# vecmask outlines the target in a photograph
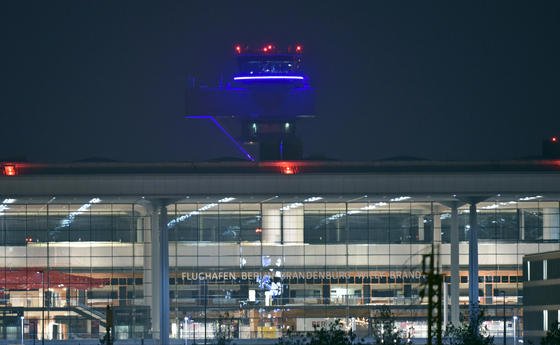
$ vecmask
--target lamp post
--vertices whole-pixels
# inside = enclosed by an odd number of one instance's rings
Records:
[[[42,270],[41,273],[41,286],[42,284],[41,293],[41,300],[42,298],[41,307],[41,329],[42,327],[41,334],[41,341],[42,345],[46,344],[45,343],[45,295],[44,274],[44,270]]]
[[[193,332],[193,345],[196,345],[196,324],[194,319],[192,320]]]
[[[207,343],[207,314],[208,296],[208,286],[205,280],[204,291],[204,345],[208,344]]]
[[[502,295],[503,301],[502,306],[503,304],[503,345],[506,345],[506,328],[507,324],[506,319],[506,294],[504,290],[501,290],[500,293]]]
[[[516,325],[518,317],[514,315],[513,318],[513,333],[514,345],[518,344],[517,343],[517,332]]]
[[[193,339],[192,344],[194,345],[196,344],[195,340],[194,331],[194,320],[191,320],[189,316],[185,316],[184,319],[184,340],[185,338],[184,344],[187,345],[188,345],[189,329],[189,325],[192,324],[193,334]]]
[[[21,324],[21,344],[23,345],[24,343],[24,316],[22,316],[24,315],[20,316]]]

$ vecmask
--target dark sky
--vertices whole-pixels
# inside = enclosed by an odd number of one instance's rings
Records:
[[[3,2],[0,6],[1,158],[23,156],[32,161],[67,162],[95,156],[125,161],[178,161],[201,160],[240,155],[209,122],[184,119],[186,81],[189,74],[211,81],[233,73],[232,46],[237,42],[286,44],[300,41],[304,45],[307,71],[316,90],[318,117],[299,128],[305,143],[305,155],[321,155],[344,160],[369,160],[397,156],[414,156],[435,159],[505,159],[539,155],[542,139],[560,133],[560,1],[517,2],[505,1],[456,2],[402,1],[253,1],[196,2],[80,1]]]

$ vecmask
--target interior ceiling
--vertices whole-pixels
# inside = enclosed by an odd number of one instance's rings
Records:
[[[271,195],[264,194],[260,195],[225,195],[194,195],[167,199],[167,204],[184,204],[184,208],[198,207],[208,204],[217,203],[222,208],[254,208],[254,204],[279,204],[288,205],[301,202],[307,208],[330,208],[324,204],[329,202],[331,208],[338,208],[343,207],[344,203],[350,203],[349,208],[362,207],[379,203],[386,203],[387,205],[380,204],[377,208],[396,208],[426,207],[432,201],[447,207],[451,201],[459,201],[464,208],[469,206],[460,201],[462,197],[451,195],[447,196],[419,195],[410,196],[406,195]],[[37,210],[44,209],[48,204],[50,209],[71,210],[90,203],[89,210],[107,210],[111,207],[118,208],[115,204],[129,205],[136,204],[141,205],[146,203],[150,200],[142,196],[120,197],[93,196],[81,197],[66,197],[62,196],[54,197],[29,197],[23,198],[0,196],[0,205],[14,209],[25,206]],[[513,195],[494,195],[477,204],[479,209],[509,208],[516,208],[518,203],[523,203],[524,207],[537,207],[544,202],[550,203],[554,207],[558,207],[558,202],[560,195]],[[235,198],[226,202],[219,202],[226,198]]]

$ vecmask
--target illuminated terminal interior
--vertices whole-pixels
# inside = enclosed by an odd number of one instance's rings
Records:
[[[106,305],[112,306],[116,339],[159,339],[163,328],[173,340],[213,339],[220,331],[235,339],[276,338],[289,331],[304,332],[338,318],[361,337],[371,335],[373,319],[384,304],[396,315],[399,327],[418,338],[426,337],[426,301],[418,297],[425,282],[421,258],[434,248],[439,251],[440,268],[445,277],[445,322],[468,319],[470,204],[467,195],[477,195],[476,209],[478,226],[478,301],[487,318],[485,325],[491,334],[501,335],[505,307],[508,337],[520,336],[522,317],[522,255],[560,249],[558,175],[545,172],[405,172],[333,172],[286,175],[270,172],[197,174],[189,170],[185,173],[122,172],[114,173],[34,173],[0,177],[0,338],[11,341],[53,340],[100,339],[107,324]],[[458,305],[451,299],[451,250],[453,241],[458,245]],[[168,291],[161,291],[161,277],[168,275]],[[159,246],[166,236],[167,248]]]

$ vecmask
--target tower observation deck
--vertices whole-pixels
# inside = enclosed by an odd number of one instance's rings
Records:
[[[189,86],[187,93],[187,118],[209,118],[225,132],[247,158],[253,160],[252,156],[245,151],[239,142],[258,144],[258,160],[296,160],[302,158],[302,144],[296,133],[296,126],[299,119],[314,116],[314,102],[313,91],[303,69],[303,47],[299,45],[289,46],[285,49],[280,49],[270,43],[256,49],[238,44],[233,47],[238,70],[228,82],[215,86],[207,86],[194,83]],[[219,123],[219,118],[235,118],[241,127],[241,135],[239,139],[232,138]]]

